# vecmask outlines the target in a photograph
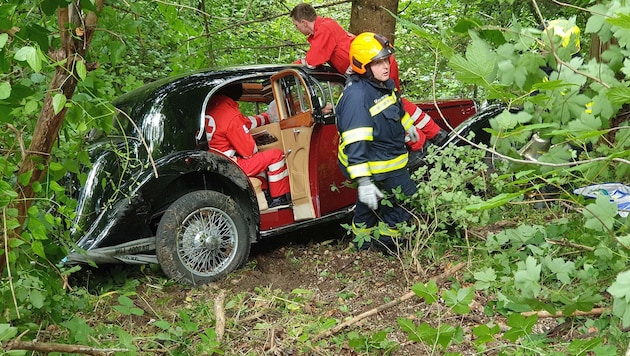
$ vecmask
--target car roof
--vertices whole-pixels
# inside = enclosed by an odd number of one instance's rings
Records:
[[[257,64],[255,65],[244,65],[225,67],[208,68],[161,79],[144,85],[130,92],[123,94],[114,100],[113,104],[118,107],[122,107],[134,102],[145,101],[157,92],[186,90],[201,85],[205,87],[218,85],[223,82],[242,77],[272,75],[282,70],[291,68],[300,70],[311,75],[339,75],[336,70],[328,66],[322,66],[312,69],[302,65],[292,64]]]

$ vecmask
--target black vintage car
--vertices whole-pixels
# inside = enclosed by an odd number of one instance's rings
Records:
[[[294,65],[265,65],[207,70],[157,81],[126,94],[113,102],[118,111],[114,119],[115,133],[92,141],[90,151],[92,165],[87,171],[87,178],[79,193],[77,215],[73,229],[77,247],[66,259],[66,263],[158,263],[167,276],[183,283],[197,285],[222,278],[247,260],[252,242],[351,215],[356,197],[355,189],[348,188],[337,164],[337,134],[334,110],[324,115],[322,108],[328,103],[336,103],[345,83],[345,77],[326,67],[311,69]],[[221,153],[208,148],[205,133],[205,107],[209,100],[220,88],[235,83],[241,83],[245,91],[239,101],[241,111],[252,115],[265,111],[273,99],[277,104],[280,121],[251,130],[255,137],[260,137],[258,149],[280,148],[285,154],[289,171],[292,203],[289,207],[270,208],[257,180],[246,176],[236,163]],[[451,100],[438,103],[447,121],[455,122],[462,131],[478,130],[482,141],[488,137],[480,129],[487,124],[487,118],[497,114],[491,110],[463,121],[478,110],[472,100]],[[419,104],[426,112],[436,108],[434,103]],[[448,142],[458,139],[453,134]]]

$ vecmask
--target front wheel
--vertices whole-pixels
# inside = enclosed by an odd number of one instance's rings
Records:
[[[156,253],[159,264],[166,275],[175,280],[191,285],[205,284],[222,278],[232,271],[240,267],[248,258],[251,246],[245,217],[243,212],[232,198],[218,192],[201,190],[189,193],[176,200],[165,212],[158,226],[156,244]]]

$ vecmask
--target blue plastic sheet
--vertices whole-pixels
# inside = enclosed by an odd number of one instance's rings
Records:
[[[581,195],[592,198],[596,198],[601,195],[608,196],[611,202],[616,202],[618,209],[618,214],[622,217],[627,217],[630,212],[630,187],[621,183],[605,183],[601,184],[595,184],[573,190],[574,194]]]

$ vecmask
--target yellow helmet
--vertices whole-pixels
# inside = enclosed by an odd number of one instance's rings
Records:
[[[554,20],[548,22],[542,37],[546,37],[547,41],[549,36],[548,33],[552,35],[560,38],[560,46],[569,49],[571,54],[577,53],[580,49],[580,30],[578,26],[564,19],[560,19]]]
[[[349,57],[352,70],[356,73],[363,74],[367,72],[367,65],[374,61],[386,58],[393,54],[394,50],[391,44],[384,36],[370,32],[364,32],[355,37],[350,46]]]

